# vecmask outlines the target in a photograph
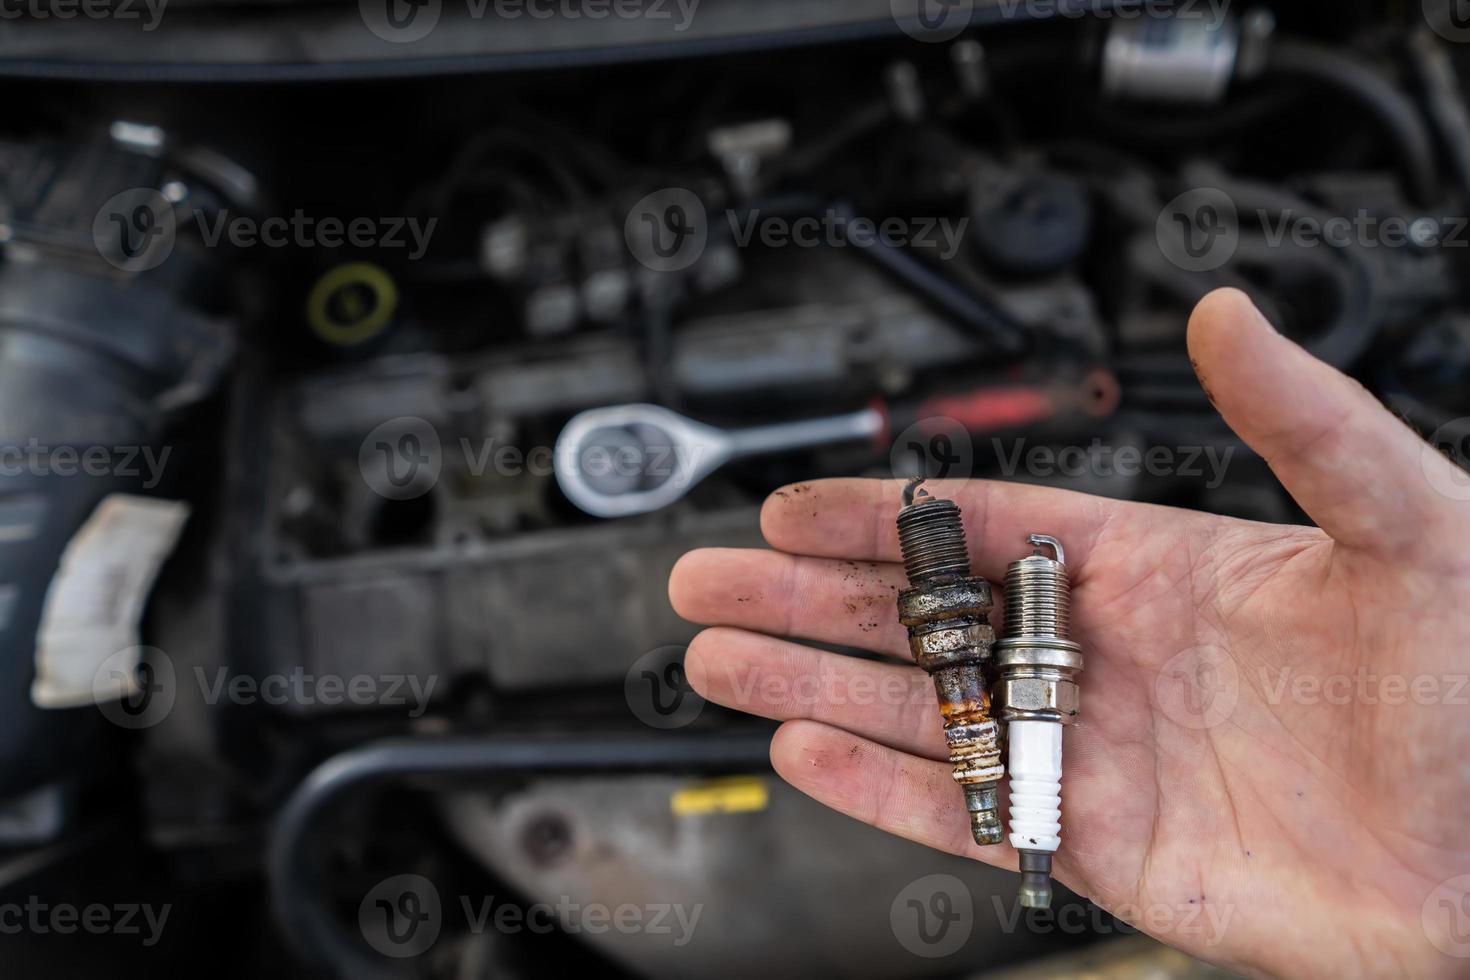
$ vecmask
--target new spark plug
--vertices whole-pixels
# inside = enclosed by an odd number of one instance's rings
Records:
[[[906,486],[897,524],[906,573],[911,587],[900,593],[898,603],[900,621],[907,627],[914,660],[934,679],[955,781],[962,785],[974,840],[983,845],[1000,843],[1003,838],[997,795],[998,782],[1004,775],[996,722],[992,719],[984,670],[996,636],[987,618],[992,606],[991,586],[984,578],[972,576],[960,509],[953,501],[936,499],[921,491],[915,500],[919,479]]]
[[[999,677],[995,695],[1006,729],[1009,768],[1010,842],[1019,851],[1022,880],[1019,900],[1024,908],[1050,907],[1052,855],[1060,845],[1060,784],[1062,772],[1063,726],[1072,722],[1080,709],[1078,675],[1084,665],[1079,644],[1070,640],[1070,588],[1062,544],[1053,537],[1032,533],[1033,554],[1010,564],[1005,579],[1005,618],[1003,638],[994,646]],[[1042,548],[1051,548],[1054,558],[1042,554]]]

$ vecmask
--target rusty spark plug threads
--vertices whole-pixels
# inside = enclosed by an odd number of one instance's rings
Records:
[[[1003,836],[996,788],[1003,775],[997,723],[990,717],[988,692],[983,670],[995,638],[987,617],[992,608],[991,585],[981,577],[972,576],[960,510],[954,502],[915,494],[919,481],[911,482],[904,492],[904,506],[897,519],[901,547],[910,588],[900,593],[898,604],[900,621],[907,627],[914,660],[934,679],[955,779],[963,788],[974,841],[983,845],[1001,843]]]
[[[1020,899],[1022,907],[1043,908],[1050,907],[1052,855],[1060,845],[1061,812],[1062,726],[1072,722],[1080,709],[1078,675],[1084,666],[1079,644],[1070,640],[1070,587],[1062,544],[1053,537],[1032,533],[1033,554],[1010,564],[1005,579],[1005,625],[1003,638],[995,645],[998,679],[996,697],[1000,715],[1007,723],[1010,802],[1010,842],[1020,853],[1021,880]],[[1055,558],[1042,555],[1042,548],[1051,548]]]

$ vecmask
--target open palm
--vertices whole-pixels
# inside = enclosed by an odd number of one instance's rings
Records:
[[[1047,489],[980,481],[925,484],[963,507],[975,571],[997,583],[1032,531],[1055,535],[1065,543],[1073,582],[1073,634],[1086,654],[1082,716],[1066,735],[1062,838],[1055,874],[1067,886],[1162,940],[1237,971],[1278,976],[1422,976],[1470,971],[1470,685],[1470,508],[1462,476],[1353,382],[1275,333],[1241,294],[1224,290],[1205,299],[1191,321],[1190,346],[1202,382],[1226,420],[1265,460],[1320,528],[1267,525]],[[792,636],[906,658],[908,646],[893,605],[904,580],[894,524],[903,485],[897,481],[834,480],[789,486],[766,501],[761,524],[773,551],[703,550],[684,556],[670,582],[676,610],[711,627],[692,643],[685,665],[691,685],[712,701],[784,721],[771,746],[773,765],[794,786],[844,813],[925,844],[1015,869],[1013,849],[975,845],[949,765],[932,686],[912,664],[852,658],[776,638]]]

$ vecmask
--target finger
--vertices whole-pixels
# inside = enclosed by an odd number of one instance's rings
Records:
[[[932,496],[954,500],[962,509],[974,573],[999,582],[1009,562],[1028,552],[1027,536],[1032,533],[1050,534],[1063,541],[1073,574],[1084,573],[1086,559],[1110,518],[1130,507],[1143,507],[1069,491],[984,480],[935,480],[923,485]],[[774,548],[795,554],[895,562],[901,559],[896,526],[905,480],[831,479],[790,485],[770,495],[762,508],[761,524],[764,537]]]
[[[780,721],[806,719],[837,726],[897,750],[936,760],[947,759],[947,750],[932,680],[916,667],[861,660],[738,629],[714,628],[701,632],[690,645],[685,658],[686,677],[696,691],[711,702]]]
[[[682,556],[670,574],[669,597],[679,616],[704,625],[728,626],[846,646],[894,656],[909,657],[906,632],[897,620],[896,599],[906,580],[898,565],[810,558],[763,550],[745,549],[701,549]]]
[[[1433,546],[1463,549],[1470,538],[1464,511],[1433,489],[1425,476],[1425,465],[1452,465],[1443,459],[1426,459],[1424,443],[1357,383],[1276,332],[1242,292],[1222,288],[1200,301],[1189,322],[1188,346],[1201,383],[1227,423],[1254,450],[1262,456],[1305,512],[1337,542],[1352,548],[1386,554]]]
[[[779,727],[771,743],[771,761],[776,772],[795,788],[831,808],[890,833],[935,848],[1012,870],[1019,868],[1016,853],[1008,844],[981,847],[973,841],[961,793],[951,776],[951,765],[903,753],[834,727],[811,721],[790,721]]]

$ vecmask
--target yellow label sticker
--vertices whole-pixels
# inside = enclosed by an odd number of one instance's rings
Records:
[[[691,816],[726,813],[759,812],[768,806],[768,793],[765,779],[753,776],[742,776],[706,781],[677,790],[671,797],[671,810],[677,816]]]

